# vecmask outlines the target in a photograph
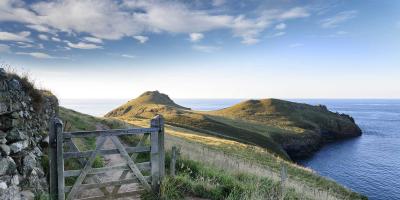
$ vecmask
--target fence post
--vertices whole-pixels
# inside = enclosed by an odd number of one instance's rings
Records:
[[[287,170],[286,166],[284,162],[281,162],[281,174],[280,172],[281,178],[281,199],[283,200],[285,196],[285,185],[287,177]]]
[[[151,164],[152,188],[154,192],[158,193],[159,187],[162,180],[165,174],[165,161],[164,138],[164,121],[161,115],[158,115],[152,119],[151,122],[151,128],[158,128],[159,130],[160,131],[151,133],[150,137],[151,145]]]
[[[175,177],[176,164],[177,154],[177,148],[178,147],[174,146],[172,148],[171,158],[170,167],[170,175],[173,177]]]
[[[62,142],[63,144],[63,125],[61,120],[57,118],[53,118],[50,124],[49,135],[49,167],[50,173],[49,171],[50,179],[50,198],[54,200],[56,199],[63,200],[65,199],[64,192],[64,179],[63,175],[64,169],[63,154]]]

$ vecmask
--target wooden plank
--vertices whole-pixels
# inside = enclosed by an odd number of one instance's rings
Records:
[[[149,136],[149,134],[144,134],[136,146],[136,147],[140,147],[144,146],[146,141]],[[136,161],[136,159],[139,154],[140,153],[134,153],[131,155],[131,159],[134,161]],[[124,171],[119,178],[119,180],[122,180],[126,178],[127,174],[125,171]],[[113,194],[118,193],[118,192],[120,188],[120,186],[115,186],[112,192]],[[143,171],[142,168],[141,170],[139,164],[137,164],[138,168],[142,171]],[[149,149],[150,151],[150,148]]]
[[[88,157],[94,152],[92,151],[82,151],[80,152],[65,152],[64,155],[64,159],[73,158],[77,158]],[[141,147],[127,147],[126,150],[129,153],[135,153],[150,152],[150,147],[148,146],[145,146]],[[104,149],[98,151],[98,155],[106,155],[115,154],[119,154],[119,153],[118,149]]]
[[[116,166],[107,167],[99,168],[92,168],[90,172],[88,172],[88,175],[92,175],[104,173],[115,170],[131,171],[128,165],[118,165]],[[138,163],[136,164],[140,171],[149,171],[150,169],[150,162],[144,162],[142,163]],[[79,176],[79,175],[81,172],[81,170],[67,170],[69,171],[64,171],[64,177]]]
[[[165,141],[164,124],[164,120],[162,116],[160,114],[159,117],[159,126],[160,130],[158,135],[159,139],[158,143],[159,147],[160,161],[159,163],[160,167],[160,182],[162,181],[165,175]]]
[[[126,177],[129,171],[123,171],[123,172],[119,178],[119,180],[124,180]],[[121,185],[117,186],[115,186],[112,191],[113,195],[114,194],[118,193],[119,189],[120,189]]]
[[[55,200],[53,199],[57,199],[58,190],[58,186],[57,159],[57,136],[55,126],[55,121],[54,118],[51,122],[49,130],[49,171],[50,179],[49,177],[50,187],[50,199]]]
[[[286,193],[285,187],[287,176],[287,170],[286,165],[283,161],[279,164],[281,164],[280,179],[281,177],[281,197],[280,199],[284,200]]]
[[[164,121],[161,115],[158,115],[152,119],[151,122],[151,128],[156,128],[160,131],[156,132],[152,132],[150,140],[151,140],[151,168],[152,184],[152,188],[154,192],[158,193],[159,191],[159,187],[164,176],[165,172],[165,161],[164,138]]]
[[[67,198],[67,200],[71,200],[74,199],[83,181],[87,175],[87,174],[92,167],[91,167],[97,155],[98,149],[99,151],[104,144],[106,140],[106,137],[100,137],[100,141],[99,143],[96,147],[96,151],[93,151],[91,156],[90,156],[88,161],[85,166],[81,172],[81,173],[75,182]]]
[[[153,132],[150,137],[151,145],[150,161],[151,163],[151,173],[152,181],[151,183],[153,191],[154,192],[158,193],[158,190],[160,181],[159,170],[160,172],[159,165],[160,158],[159,157],[159,153],[158,149],[159,149],[158,143],[159,139],[158,136],[158,132]],[[153,127],[153,122],[152,125]]]
[[[177,147],[175,146],[172,147],[171,155],[170,170],[170,175],[173,177],[175,177],[176,162],[177,156]]]
[[[57,140],[56,145],[57,143],[57,172],[58,176],[57,180],[58,192],[58,200],[63,200],[65,199],[64,186],[65,182],[64,181],[64,168],[63,149],[63,124],[61,120],[57,118],[55,118],[54,123],[56,134]]]
[[[80,199],[78,200],[106,200],[122,198],[127,197],[134,197],[139,195],[144,191],[142,190],[135,190],[137,191],[132,191],[123,193],[119,193],[111,195],[106,196],[102,196],[92,197]]]
[[[66,143],[68,145],[69,151],[74,152],[78,152],[80,151],[78,147],[73,143],[72,139],[68,139]],[[101,183],[101,182],[100,178],[96,175],[95,175],[91,177],[90,177],[93,181],[97,183]],[[78,160],[82,167],[84,167],[86,163],[86,160],[82,158],[78,159]],[[105,188],[100,188],[104,195],[108,195],[109,193],[107,189]],[[79,176],[81,171],[82,170],[76,170],[79,171],[78,175],[75,176]],[[64,152],[64,156],[65,158],[65,154]],[[64,175],[65,177],[65,173],[64,171]]]
[[[111,195],[112,198],[110,199],[114,199],[126,197],[133,197],[141,194],[144,190],[142,188],[141,190],[131,191],[132,192],[119,193]]]
[[[66,139],[78,137],[93,137],[104,136],[102,137],[109,136],[115,136],[128,135],[141,134],[154,132],[158,131],[158,129],[150,128],[135,128],[133,129],[119,129],[107,130],[87,131],[69,132],[65,132],[64,134],[64,138]]]
[[[146,190],[150,190],[151,188],[147,181],[143,176],[138,168],[132,160],[129,155],[125,150],[123,146],[119,140],[116,136],[111,136],[111,138],[114,144],[119,150],[121,154],[121,155],[126,161],[128,165],[131,169],[133,174],[137,177]]]
[[[121,180],[111,181],[99,183],[85,184],[81,184],[80,186],[80,190],[85,190],[97,188],[114,186],[130,184],[136,183],[140,183],[136,177],[133,178],[132,178]],[[68,186],[64,188],[66,192],[68,192],[73,188],[70,186]],[[151,179],[150,178],[148,175],[144,178],[147,180]]]

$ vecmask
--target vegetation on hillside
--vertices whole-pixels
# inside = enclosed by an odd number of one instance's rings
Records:
[[[161,184],[160,195],[159,199],[168,200],[180,200],[187,196],[197,197],[215,200],[269,200],[281,199],[282,193],[281,186],[279,183],[268,178],[260,177],[247,173],[233,173],[213,167],[205,165],[199,162],[186,159],[180,158],[177,160],[176,171],[177,175],[175,177],[167,176]],[[292,189],[286,188],[284,192],[284,199],[308,199],[301,194],[297,193]],[[144,194],[141,199],[156,199],[150,194]],[[167,154],[166,160],[167,172],[170,159],[170,154]]]
[[[189,129],[167,125],[165,129],[167,133],[165,143],[167,149],[171,149],[172,146],[178,146],[181,150],[181,155],[190,160],[195,160],[200,162],[207,166],[214,166],[215,169],[222,169],[226,172],[236,173],[238,172],[250,174],[260,177],[265,177],[275,181],[279,181],[282,163],[287,166],[288,178],[288,185],[298,193],[308,198],[315,199],[326,198],[327,195],[332,199],[365,199],[365,197],[354,192],[333,181],[320,176],[309,169],[298,165],[290,161],[285,160],[280,157],[276,156],[267,149],[256,146],[235,141],[212,136]],[[143,127],[148,126],[149,120],[145,119],[132,119],[125,122]]]
[[[167,177],[162,185],[162,196],[165,199],[179,199],[182,195],[215,199],[258,199],[254,197],[275,197],[280,194],[279,185],[279,172],[282,161],[287,164],[289,181],[287,187],[286,199],[315,199],[311,193],[303,188],[310,187],[324,196],[327,194],[338,199],[363,199],[364,197],[347,189],[333,181],[328,180],[316,174],[309,170],[275,156],[270,152],[264,148],[227,139],[223,139],[189,129],[167,125],[166,128],[166,149],[170,149],[172,145],[178,146],[182,149],[180,158],[177,165],[177,178]],[[98,124],[115,128],[124,128],[132,126],[137,126],[146,127],[150,124],[148,119],[133,119],[123,122],[117,119],[102,118],[98,118],[87,115],[64,108],[60,108],[60,117],[65,121],[70,121],[71,130],[94,130]],[[124,141],[124,142],[134,144],[138,141],[134,139]],[[145,199],[152,196],[148,194],[141,197]],[[168,155],[166,166],[168,172],[169,162]],[[237,164],[239,168],[232,167],[232,163]],[[254,187],[253,183],[257,183]]]
[[[149,119],[158,114],[163,114],[167,124],[208,134],[235,140],[244,143],[257,145],[268,149],[272,152],[284,158],[289,159],[288,155],[293,158],[308,156],[319,149],[325,139],[340,138],[360,135],[361,131],[350,116],[331,112],[323,106],[314,106],[275,99],[253,100],[246,101],[222,110],[205,112],[194,111],[176,104],[166,95],[155,91],[153,92],[147,92],[108,113],[105,117],[115,117],[123,120],[142,119]]]

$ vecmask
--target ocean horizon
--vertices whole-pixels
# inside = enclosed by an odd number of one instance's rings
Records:
[[[129,101],[131,99],[107,99],[103,98],[89,99],[70,99],[67,98],[63,99],[59,99],[59,104],[64,107],[78,111],[87,114],[99,117],[104,116],[108,112],[117,107]],[[245,100],[254,99],[258,98],[174,98],[173,100],[178,104],[193,109],[191,110],[205,111],[216,110],[231,106]],[[320,102],[339,101],[344,101],[342,102],[350,101],[361,104],[366,102],[370,105],[375,103],[376,104],[382,103],[382,101],[387,102],[396,101],[400,102],[400,99],[394,98],[283,98],[285,100],[302,103],[306,103],[314,105],[323,104]]]

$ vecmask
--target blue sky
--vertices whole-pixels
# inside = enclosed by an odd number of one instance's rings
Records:
[[[265,0],[232,1],[224,0],[176,0],[172,1],[144,0],[69,0],[43,1],[1,0],[0,5],[0,61],[21,71],[30,73],[40,87],[49,89],[61,98],[131,98],[147,90],[158,90],[177,98],[400,98],[400,2],[395,0],[388,1],[356,0],[325,0],[321,1]]]

